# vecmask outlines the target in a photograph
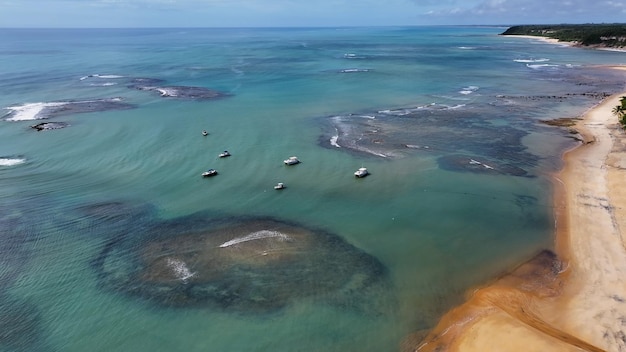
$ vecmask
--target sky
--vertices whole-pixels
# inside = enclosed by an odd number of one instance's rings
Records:
[[[626,0],[155,0],[0,0],[0,27],[87,28],[132,27],[314,27],[420,25],[504,25],[527,24],[594,23],[626,23]]]

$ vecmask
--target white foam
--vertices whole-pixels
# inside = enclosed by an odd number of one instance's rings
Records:
[[[177,91],[176,89],[158,88],[155,89],[160,92],[162,97],[174,97],[178,96]]]
[[[117,83],[113,82],[107,82],[99,84],[97,83],[91,83],[90,86],[99,87],[103,87],[117,85]]]
[[[527,67],[533,69],[538,69],[552,67],[559,67],[559,65],[551,64],[526,64]]]
[[[460,94],[467,95],[471,94],[477,91],[480,88],[477,86],[470,86],[466,87],[461,89],[463,90],[459,91]]]
[[[186,283],[187,280],[192,277],[197,273],[194,272],[192,273],[183,261],[178,259],[167,258],[167,265],[173,270],[176,277],[182,281]]]
[[[475,50],[476,48],[477,47],[461,46],[459,47],[458,48],[458,49],[467,50]]]
[[[551,60],[547,58],[541,58],[539,59],[518,59],[512,60],[519,63],[529,63],[546,62]]]
[[[481,165],[486,168],[489,169],[494,169],[494,168],[486,164],[480,162],[473,159],[470,159],[470,160],[469,164],[476,165]]]
[[[337,135],[335,135],[330,138],[330,144],[335,147],[340,148],[342,147],[337,143],[339,136]]]
[[[125,76],[117,75],[93,75],[96,77],[106,79],[111,79],[122,78]]]
[[[45,108],[52,107],[62,106],[67,104],[67,102],[50,102],[46,103],[40,102],[38,103],[29,103],[19,106],[15,106],[7,107],[6,109],[10,110],[11,117],[6,120],[9,121],[16,121],[35,120],[45,118],[40,115]]]
[[[109,79],[113,79],[122,78],[125,76],[117,75],[107,75],[94,74],[90,75],[84,76],[80,78],[81,81],[90,78],[96,78]]]
[[[218,247],[223,248],[230,246],[249,241],[267,238],[277,238],[283,241],[291,239],[287,235],[277,231],[265,230],[254,232],[242,237],[236,238],[229,241],[225,242]]]
[[[26,159],[16,158],[0,158],[0,166],[13,166],[25,163],[26,161]]]
[[[365,72],[369,72],[369,69],[362,69],[352,68],[350,69],[343,69],[339,72],[344,73],[350,73]]]

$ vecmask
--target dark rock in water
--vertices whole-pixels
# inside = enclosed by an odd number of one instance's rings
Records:
[[[515,176],[527,176],[527,171],[514,165],[502,164],[495,162],[487,161],[477,158],[476,159],[463,155],[447,155],[438,158],[437,161],[440,168],[444,170],[460,172],[470,172],[482,174],[501,174]]]
[[[136,78],[131,81],[129,88],[140,90],[159,92],[162,97],[186,99],[205,100],[215,99],[229,96],[229,94],[202,87],[184,86],[165,86],[162,80],[149,78]]]
[[[213,222],[197,217],[189,217],[155,224],[143,232],[112,240],[103,250],[98,261],[93,263],[104,286],[166,306],[181,307],[203,305],[239,313],[260,313],[276,311],[295,301],[305,299],[321,300],[334,305],[370,312],[377,311],[389,296],[390,288],[385,268],[380,262],[334,235],[321,231],[309,229],[293,224],[265,218],[227,219]]]
[[[137,87],[137,89],[144,90],[155,91],[159,92],[162,97],[188,99],[207,100],[225,97],[229,95],[227,94],[213,90],[201,87],[172,86],[164,86],[162,87]]]
[[[41,123],[34,125],[32,125],[31,128],[35,129],[38,131],[61,129],[70,126],[68,123],[62,122],[43,122],[45,123]]]
[[[70,101],[59,106],[49,107],[45,109],[45,115],[49,118],[60,116],[82,113],[97,112],[113,110],[125,110],[134,108],[135,106],[131,104],[123,102],[122,98],[111,98],[109,99],[100,99],[80,101]]]

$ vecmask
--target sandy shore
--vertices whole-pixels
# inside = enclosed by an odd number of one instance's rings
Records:
[[[566,42],[560,41],[557,39],[545,37],[528,35],[503,35],[504,37],[517,38],[521,38],[537,40],[537,41],[552,44],[557,44],[567,46],[572,46],[576,45],[576,42]]]
[[[626,186],[621,184],[626,178],[626,134],[620,127],[611,111],[625,93],[610,96],[589,112],[575,126],[585,142],[579,147],[565,154],[565,167],[555,178],[555,195],[556,253],[545,251],[487,287],[474,290],[464,304],[447,313],[423,341],[404,344],[404,350],[427,351],[626,351],[626,252],[622,230],[626,230]]]
[[[575,46],[592,49],[599,50],[611,51],[622,52],[626,52],[626,48],[622,47],[618,48],[598,46],[584,46],[580,45],[576,42],[561,41],[557,39],[545,37],[528,35],[504,35],[504,37],[519,38],[531,39],[550,44],[556,44],[564,46]]]

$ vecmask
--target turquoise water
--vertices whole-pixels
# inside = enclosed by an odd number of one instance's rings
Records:
[[[42,30],[0,30],[0,106],[5,114],[0,124],[0,304],[2,308],[0,349],[8,351],[396,351],[407,334],[432,327],[442,313],[463,299],[463,292],[552,245],[553,224],[550,174],[560,167],[560,152],[574,145],[567,132],[540,124],[540,120],[577,116],[607,95],[624,89],[624,76],[594,66],[626,63],[626,55],[543,44],[529,39],[498,37],[503,28],[457,27],[419,27],[411,28]],[[186,98],[189,87],[203,87],[224,94],[218,98]],[[29,126],[44,122],[64,122],[68,127],[37,132]],[[353,172],[364,165],[372,175],[356,180]],[[303,163],[285,167],[283,160],[295,154]],[[200,174],[209,167],[217,169],[220,175],[203,179]],[[167,88],[179,96],[162,97],[157,89]],[[284,191],[272,189],[278,181],[288,185]],[[216,156],[225,149],[233,155],[227,159]]]

